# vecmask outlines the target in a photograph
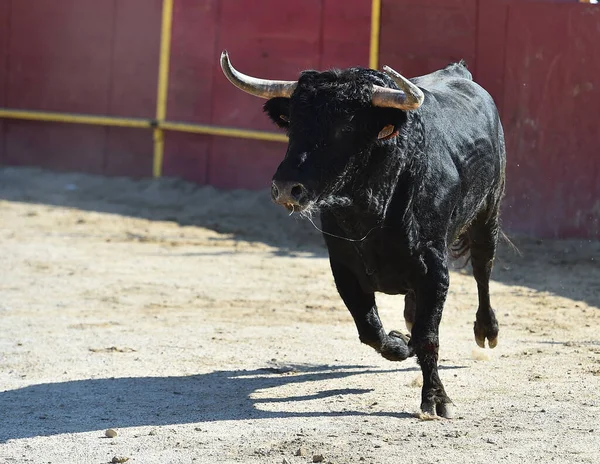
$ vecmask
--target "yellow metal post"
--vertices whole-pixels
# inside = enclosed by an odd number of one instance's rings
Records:
[[[161,177],[162,171],[164,152],[164,134],[160,125],[166,118],[170,54],[173,13],[173,0],[163,0],[160,52],[159,70],[157,96],[157,100],[156,119],[158,123],[153,132],[154,145],[153,168],[153,173],[154,177]]]
[[[369,64],[370,69],[378,69],[379,53],[379,46],[381,22],[381,0],[372,0],[371,19],[371,34],[370,41]]]

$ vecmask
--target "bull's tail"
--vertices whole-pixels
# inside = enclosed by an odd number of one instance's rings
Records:
[[[449,249],[451,257],[455,260],[466,258],[462,264],[456,267],[463,269],[469,263],[471,258],[470,254],[471,242],[467,231],[463,231],[459,236],[452,244]],[[499,229],[499,238],[505,242],[516,255],[522,256],[521,252],[502,229]]]
[[[450,255],[454,260],[457,260],[466,257],[464,262],[460,268],[464,267],[469,263],[470,259],[470,247],[471,243],[468,235],[468,231],[463,231],[459,236],[452,244],[449,249]]]
[[[514,253],[520,257],[522,256],[522,254],[516,245],[515,245],[504,231],[500,229],[499,231],[500,235],[500,237],[510,248]]]

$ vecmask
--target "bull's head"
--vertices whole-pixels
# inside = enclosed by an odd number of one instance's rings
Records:
[[[353,68],[342,71],[304,71],[298,81],[279,81],[254,78],[241,73],[232,67],[227,52],[221,54],[221,66],[229,81],[243,91],[268,100],[264,106],[265,111],[276,124],[288,132],[289,143],[286,155],[273,177],[272,188],[272,199],[292,211],[301,211],[313,205],[326,201],[327,196],[332,195],[347,183],[350,172],[359,170],[374,148],[383,144],[398,134],[398,129],[406,119],[405,111],[416,110],[423,102],[424,94],[417,86],[389,67],[384,67],[385,74],[361,68]]]

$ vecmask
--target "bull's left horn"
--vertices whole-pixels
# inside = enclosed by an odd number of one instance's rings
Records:
[[[276,97],[290,97],[297,85],[297,81],[289,81],[271,80],[256,78],[246,75],[238,71],[231,65],[227,51],[223,51],[220,60],[221,67],[225,75],[231,83],[240,89],[252,95],[263,98],[268,99]]]
[[[417,109],[421,106],[424,100],[424,94],[418,87],[399,73],[388,66],[384,66],[383,70],[391,77],[401,90],[391,89],[374,85],[373,91],[372,102],[374,106],[395,108],[408,111]]]

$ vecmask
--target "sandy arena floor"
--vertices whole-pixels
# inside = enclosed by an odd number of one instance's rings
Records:
[[[514,240],[524,255],[520,258],[503,246],[495,270],[492,295],[502,329],[496,350],[479,350],[474,341],[472,328],[476,306],[476,286],[468,271],[454,271],[441,331],[441,377],[457,407],[458,419],[424,421],[415,416],[419,406],[421,375],[413,358],[402,363],[389,363],[358,341],[353,323],[335,290],[320,236],[309,224],[295,221],[270,203],[267,192],[223,192],[168,179],[139,181],[6,168],[0,171],[0,463],[110,463],[129,458],[129,463],[308,463],[314,460],[333,463],[600,463],[600,242]],[[380,312],[387,328],[404,330],[402,297],[379,297]],[[109,427],[117,431],[115,439],[104,436]]]

